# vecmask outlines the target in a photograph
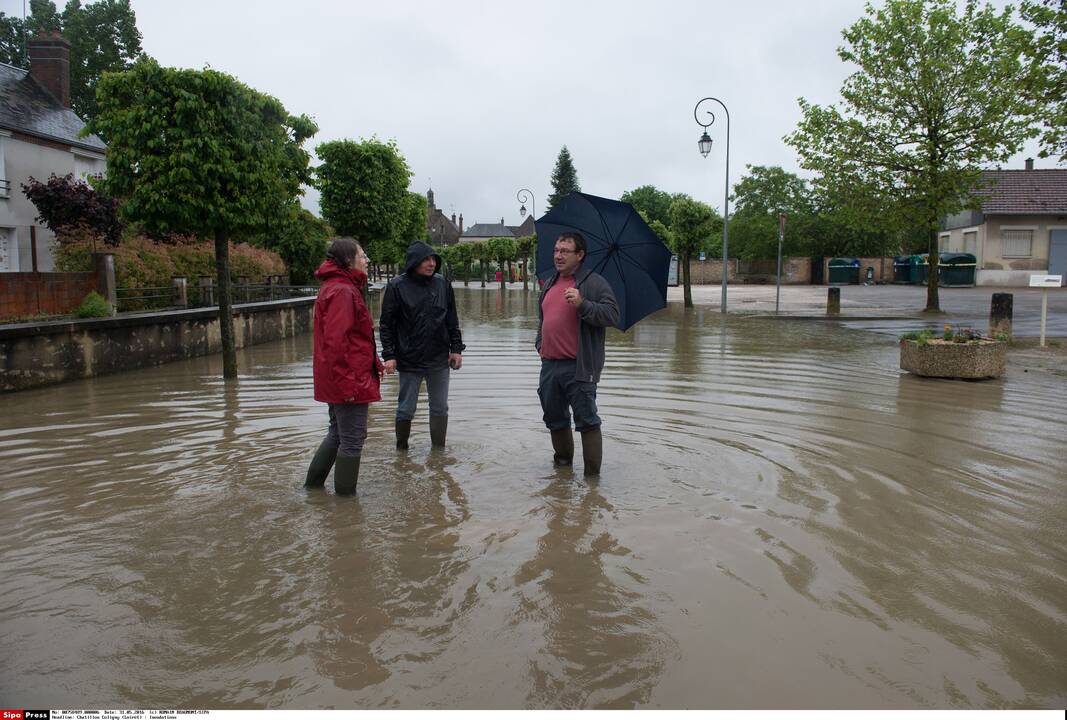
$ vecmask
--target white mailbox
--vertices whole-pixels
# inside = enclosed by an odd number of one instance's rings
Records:
[[[1062,287],[1063,275],[1044,275],[1032,274],[1029,278],[1029,286],[1045,288],[1052,287]]]

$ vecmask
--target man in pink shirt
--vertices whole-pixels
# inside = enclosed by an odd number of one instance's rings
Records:
[[[574,416],[574,428],[581,433],[585,475],[599,475],[602,459],[601,420],[597,414],[596,391],[605,358],[605,330],[619,321],[619,307],[610,286],[602,276],[581,266],[586,254],[585,238],[578,232],[567,232],[558,237],[554,250],[555,275],[544,285],[539,308],[540,321],[535,345],[542,359],[538,392],[544,414],[543,419],[551,433],[555,465],[570,465],[573,460],[574,446],[571,425],[571,411]]]

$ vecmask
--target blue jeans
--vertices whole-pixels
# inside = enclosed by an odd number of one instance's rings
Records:
[[[596,397],[597,384],[592,382],[579,382],[575,380],[576,368],[576,360],[543,360],[539,380],[538,393],[543,411],[543,420],[550,430],[569,428],[571,419],[570,414],[573,410],[574,420],[574,428],[579,432],[595,429],[601,425],[601,420],[597,414]]]
[[[441,369],[428,371],[424,373],[402,371],[398,372],[399,378],[399,393],[396,420],[407,421],[413,419],[416,409],[418,397],[423,380],[426,380],[430,417],[448,416],[448,394],[450,374],[450,369],[447,365]]]

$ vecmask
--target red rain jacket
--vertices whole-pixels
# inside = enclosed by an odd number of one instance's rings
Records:
[[[315,303],[314,324],[314,356],[313,360],[314,398],[319,402],[364,404],[380,401],[380,371],[383,367],[376,350],[373,322],[362,296],[362,289],[368,280],[365,274],[352,268],[341,268],[331,260],[326,260],[314,274],[322,283]]]

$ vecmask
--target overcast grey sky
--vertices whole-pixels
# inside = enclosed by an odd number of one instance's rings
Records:
[[[413,172],[411,189],[424,194],[432,182],[438,208],[463,214],[466,222],[520,222],[515,191],[526,187],[535,193],[538,214],[544,212],[553,165],[562,144],[571,150],[584,192],[611,197],[643,184],[689,194],[722,210],[724,179],[725,119],[709,129],[716,146],[706,160],[695,147],[701,130],[692,118],[695,101],[710,94],[724,101],[730,109],[730,179],[735,184],[747,165],[776,164],[798,172],[797,156],[781,140],[799,121],[798,96],[823,105],[835,101],[848,70],[836,55],[841,30],[863,14],[863,0],[747,0],[743,2],[663,0],[480,1],[416,2],[410,0],[342,1],[132,0],[146,51],[167,66],[220,69],[281,100],[290,113],[312,115],[321,130],[309,145],[336,138],[394,138]],[[21,14],[21,0],[0,0],[0,9]],[[305,204],[317,214],[317,198],[311,192]],[[1036,155],[1035,146],[1012,162],[1019,168],[1025,155]],[[1037,167],[1054,167],[1051,161],[1037,161]]]

